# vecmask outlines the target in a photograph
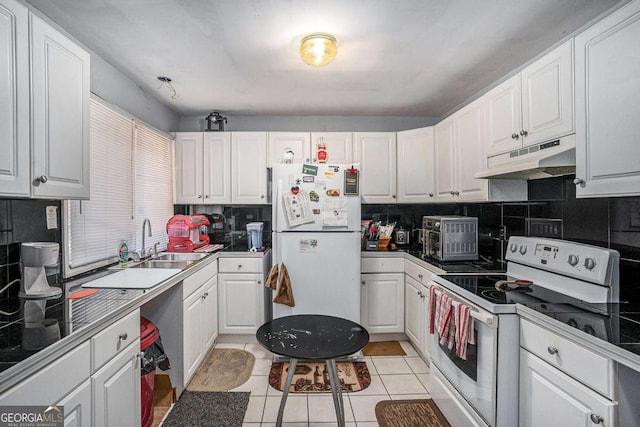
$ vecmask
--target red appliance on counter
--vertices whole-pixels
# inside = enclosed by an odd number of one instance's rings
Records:
[[[169,238],[169,242],[167,246],[168,251],[173,252],[191,252],[210,243],[209,237],[207,233],[207,227],[210,223],[207,216],[200,214],[194,215],[175,215],[169,219],[166,228],[167,233]]]

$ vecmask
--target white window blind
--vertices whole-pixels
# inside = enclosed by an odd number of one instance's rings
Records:
[[[152,248],[154,243],[158,243],[159,249],[166,249],[168,238],[166,231],[166,223],[173,214],[173,153],[172,140],[161,134],[141,124],[137,124],[135,136],[136,145],[135,152],[135,229],[140,230],[135,249],[139,251],[142,247],[142,224],[145,218],[149,218],[152,230],[152,237],[145,236],[146,240],[146,249]]]
[[[166,222],[173,213],[173,178],[172,139],[154,130],[92,96],[90,104],[90,200],[65,202],[65,277],[69,277],[95,268],[116,262],[120,240],[126,240],[130,252],[141,249],[142,220],[147,216],[152,224],[153,236],[146,239],[147,247],[153,247],[153,243],[159,242],[159,249],[165,249],[168,240],[165,229]]]

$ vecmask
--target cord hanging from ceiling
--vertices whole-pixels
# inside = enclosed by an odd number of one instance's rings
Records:
[[[161,83],[157,90],[160,90],[163,86],[167,85],[166,86],[172,93],[171,99],[175,101],[178,97],[177,90],[173,87],[171,78],[166,76],[158,76],[157,78]]]

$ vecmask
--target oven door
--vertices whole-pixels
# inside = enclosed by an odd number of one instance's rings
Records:
[[[468,358],[464,360],[456,356],[455,350],[449,350],[447,346],[439,344],[439,337],[437,333],[431,335],[431,353],[432,363],[439,369],[449,382],[479,414],[488,425],[495,426],[496,414],[496,369],[498,332],[497,327],[498,321],[496,316],[470,303],[452,292],[446,292],[456,301],[469,305],[479,315],[474,317],[474,325],[475,345],[469,345],[467,350]]]

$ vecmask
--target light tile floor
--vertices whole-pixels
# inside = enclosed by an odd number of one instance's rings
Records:
[[[378,401],[393,399],[424,399],[430,397],[428,389],[429,375],[429,367],[407,340],[400,342],[407,356],[361,357],[366,362],[371,375],[372,381],[369,387],[359,392],[343,393],[346,423],[347,427],[369,427],[378,426],[375,415],[375,407]],[[251,392],[248,408],[244,420],[243,427],[274,427],[282,393],[268,385],[268,376],[272,360],[272,354],[266,351],[259,344],[231,344],[219,343],[216,348],[239,348],[250,352],[255,356],[256,361],[251,377],[246,383],[231,391],[247,391]],[[331,394],[311,394],[289,394],[284,412],[283,427],[328,427],[337,425]]]

